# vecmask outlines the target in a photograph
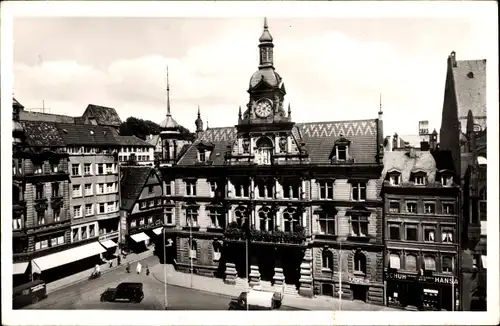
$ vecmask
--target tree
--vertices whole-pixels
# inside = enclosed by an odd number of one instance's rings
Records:
[[[152,121],[148,120],[139,119],[134,117],[130,117],[120,125],[120,135],[127,136],[131,136],[133,135],[145,140],[149,134],[155,135],[160,134],[161,128],[158,124]],[[194,134],[190,132],[187,128],[181,126],[179,127],[181,135],[188,140],[192,141],[194,138]]]

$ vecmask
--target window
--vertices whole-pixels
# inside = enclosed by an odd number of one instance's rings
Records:
[[[186,190],[186,196],[196,196],[196,180],[187,180],[186,182],[185,180]]]
[[[87,227],[85,227],[87,226],[83,227],[80,229],[81,237],[82,240],[86,239],[88,235],[87,232]]]
[[[424,227],[424,241],[429,242],[435,242],[435,230],[434,228]]]
[[[135,228],[137,225],[137,221],[136,220],[132,220],[130,223],[130,227],[133,228]]]
[[[45,211],[39,210],[41,211],[36,211],[37,219],[37,225],[41,225],[45,224]]]
[[[75,228],[76,229],[72,229],[72,239],[73,243],[75,241],[79,241],[79,229]]]
[[[153,185],[149,185],[148,188],[148,194],[152,194],[154,191],[154,186]]]
[[[62,235],[60,236],[51,238],[51,247],[53,247],[64,244],[65,240],[64,242],[64,236]]]
[[[33,163],[34,167],[34,174],[42,174],[43,172],[43,164],[39,163]]]
[[[400,257],[398,254],[394,254],[394,253],[389,255],[389,268],[390,268],[398,270],[401,268],[400,261]]]
[[[171,208],[167,208],[164,213],[164,220],[166,224],[172,224],[174,223],[173,218],[173,213]]]
[[[448,256],[444,256],[442,259],[442,271],[445,273],[452,273],[453,271],[453,262],[452,258]]]
[[[21,175],[22,173],[22,160],[20,159],[13,159],[13,175]]]
[[[52,192],[52,197],[59,197],[60,193],[59,195],[59,183],[57,182],[55,182],[51,184]]]
[[[198,212],[196,208],[187,208],[186,211],[186,219],[187,225],[193,227],[197,227],[198,223],[197,218],[198,220]]]
[[[368,216],[364,215],[355,215],[351,216],[351,236],[355,236],[366,237],[368,234]]]
[[[321,181],[317,183],[319,183],[320,191],[320,199],[332,199],[334,198],[333,193],[334,185],[334,181]]]
[[[101,163],[97,165],[98,170],[97,173],[97,174],[101,175],[104,174],[104,164]]]
[[[217,182],[215,181],[209,181],[210,192],[210,196],[212,197],[216,195],[215,194],[217,189]]]
[[[443,187],[451,187],[453,184],[453,176],[447,175],[442,175],[441,178],[441,183]]]
[[[119,155],[121,156],[118,157],[120,162],[124,161],[123,160],[123,156]]]
[[[43,239],[45,240],[40,240],[35,242],[35,250],[39,250],[44,249],[49,247],[49,243],[48,239]]]
[[[85,184],[84,189],[85,187],[84,194],[85,192],[85,196],[89,196],[93,194],[92,189],[92,184]]]
[[[89,175],[93,174],[91,172],[91,163],[85,163],[84,166],[84,175]]]
[[[400,234],[400,225],[398,224],[389,224],[389,238],[392,240],[399,240],[401,239]]]
[[[78,218],[82,217],[81,205],[78,205],[73,207],[73,216],[74,218]]]
[[[300,190],[300,181],[296,181],[286,180],[283,183],[283,198],[288,199],[297,199],[299,198]]]
[[[108,213],[116,211],[115,210],[115,202],[108,202],[107,205],[107,211]]]
[[[81,197],[82,195],[82,190],[81,185],[73,185],[72,188],[72,196],[73,198],[77,197]]]
[[[104,194],[105,192],[105,185],[103,184],[98,184],[98,194]]]
[[[238,227],[241,228],[247,221],[248,217],[248,213],[246,208],[242,206],[239,206],[235,209],[234,214]]]
[[[293,232],[297,230],[301,223],[301,217],[300,215],[295,208],[288,208],[283,212],[284,226],[284,231],[287,232]]]
[[[96,231],[95,225],[89,225],[89,237],[93,237],[96,236],[96,232],[95,229]]]
[[[362,201],[366,200],[366,183],[362,183],[360,182],[358,183],[354,183],[352,186],[352,199],[355,201]]]
[[[45,198],[44,191],[44,184],[37,184],[36,187],[36,199],[40,199]]]
[[[105,203],[99,203],[99,214],[101,214],[105,213]]]
[[[354,256],[354,273],[357,274],[362,274],[362,275],[366,274],[366,257],[362,252],[358,251],[357,251]]]
[[[150,207],[154,207],[155,202],[153,201],[155,200],[152,200],[148,201],[148,206]]]
[[[85,207],[85,215],[88,216],[93,215],[93,204],[86,204]]]
[[[443,203],[443,214],[450,214],[450,215],[454,214],[454,204],[452,203]]]
[[[320,233],[323,234],[327,234],[334,235],[336,234],[335,229],[335,214],[331,212],[321,212],[319,215],[319,219]]]
[[[256,145],[257,149],[256,156],[256,163],[262,165],[267,165],[271,164],[272,157],[272,153],[274,148],[274,146],[271,140],[267,137],[261,137],[261,138],[257,140]]]
[[[411,271],[416,271],[417,269],[417,263],[416,256],[410,254],[405,257],[405,269]]]
[[[322,256],[322,269],[333,271],[333,254],[330,250],[326,249],[323,249]]]
[[[143,209],[147,208],[147,202],[145,201],[141,201],[143,202],[139,202],[141,203],[139,204],[141,209]]]
[[[266,231],[270,231],[274,230],[274,215],[271,211],[269,207],[264,207],[259,210],[258,214],[260,222],[260,230]]]
[[[396,201],[391,201],[389,204],[389,212],[392,213],[399,213],[400,211],[400,203]]]
[[[13,218],[13,230],[17,230],[22,228],[22,223],[21,218]]]
[[[211,223],[211,227],[214,228],[220,228],[224,226],[224,221],[222,209],[218,208],[209,208],[209,215]]]
[[[436,263],[434,258],[429,256],[425,256],[427,257],[424,257],[424,262],[425,270],[432,271],[436,271]]]
[[[161,206],[161,199],[155,199],[155,206]]]
[[[273,190],[274,188],[274,180],[265,180],[258,182],[258,186],[259,196],[261,198],[273,198],[274,196]]]
[[[213,261],[219,261],[221,257],[220,245],[221,244],[217,242],[213,244],[213,248],[214,252],[213,257]]]
[[[453,243],[453,233],[455,233],[451,230],[444,229],[442,233],[442,242],[445,243]]]
[[[165,182],[165,194],[166,196],[170,196],[172,194],[171,189],[171,183],[169,182]]]
[[[417,226],[415,225],[406,225],[406,240],[411,241],[418,241]]]
[[[145,218],[143,217],[139,219],[139,225],[144,225],[145,223]]]
[[[424,210],[425,214],[435,214],[435,203],[424,203]]]
[[[235,191],[235,197],[244,198],[248,198],[249,196],[249,192],[250,184],[247,179],[243,181],[240,181],[236,183],[235,183],[234,187]]]
[[[60,165],[56,162],[51,162],[50,164],[50,168],[52,173],[57,173],[58,171],[58,165]]]
[[[107,193],[114,193],[115,191],[115,184],[113,183],[107,183],[106,187],[107,189],[106,188]]]
[[[151,216],[149,217],[148,218],[148,224],[153,224],[153,217]]]
[[[414,174],[412,175],[413,179],[415,185],[421,185],[419,186],[425,185],[425,175],[421,173],[417,173],[419,174]]]
[[[199,152],[199,161],[202,162],[206,162],[206,151],[204,149],[200,149]]]
[[[54,208],[53,213],[54,222],[60,222],[60,209],[55,209]]]
[[[113,169],[113,164],[109,163],[107,163],[106,166],[106,174],[112,174],[114,172]]]
[[[406,205],[406,209],[407,213],[417,213],[417,204],[414,202],[407,202]]]
[[[336,156],[337,160],[341,161],[345,161],[347,158],[347,146],[339,145],[340,146],[336,146]]]
[[[80,174],[80,164],[72,164],[72,176],[79,176]]]
[[[389,174],[389,183],[392,185],[399,185],[401,182],[401,174],[399,173],[393,173]]]
[[[191,240],[190,247],[189,258],[192,259],[196,259],[197,257],[197,242],[195,240]]]

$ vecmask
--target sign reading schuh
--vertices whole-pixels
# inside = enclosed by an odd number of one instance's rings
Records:
[[[453,277],[433,276],[425,276],[413,274],[406,274],[394,272],[385,272],[385,278],[389,280],[401,280],[414,281],[430,283],[447,284],[452,285],[452,281],[456,286],[458,283],[458,279]]]

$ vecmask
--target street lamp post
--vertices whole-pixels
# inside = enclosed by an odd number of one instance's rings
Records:
[[[164,226],[163,229],[163,233],[162,231],[163,237],[163,248],[164,268],[164,285],[165,307],[165,311],[168,307],[167,290],[167,274],[166,263],[167,265],[166,258],[166,230]]]
[[[339,292],[338,290],[339,296],[339,311],[343,310],[342,309],[342,269],[342,242],[340,239],[340,245],[339,264]]]
[[[193,221],[190,214],[189,224],[189,228],[190,246],[190,284],[190,288],[194,287],[193,286],[193,259],[191,256],[191,251],[193,248],[192,243],[193,245],[192,232],[192,225]]]

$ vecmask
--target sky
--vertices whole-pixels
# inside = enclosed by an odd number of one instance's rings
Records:
[[[250,76],[258,69],[258,39],[263,29],[263,16],[257,17],[141,17],[133,18],[111,17],[15,17],[13,26],[14,48],[14,97],[27,108],[46,108],[45,112],[79,116],[90,103],[115,108],[123,121],[130,116],[161,122],[166,114],[165,77],[167,64],[169,68],[171,109],[174,119],[193,131],[198,105],[206,127],[232,126],[237,123],[239,105],[245,107],[249,100],[248,89]],[[381,98],[384,115],[384,134],[414,134],[418,132],[418,120],[429,120],[430,129],[439,131],[446,73],[446,61],[451,52],[456,51],[457,60],[478,59],[497,60],[490,43],[483,40],[490,27],[484,18],[472,14],[467,17],[362,18],[358,17],[268,17],[269,30],[274,39],[274,66],[283,79],[286,87],[285,106],[290,103],[294,122],[328,121],[377,118]]]

